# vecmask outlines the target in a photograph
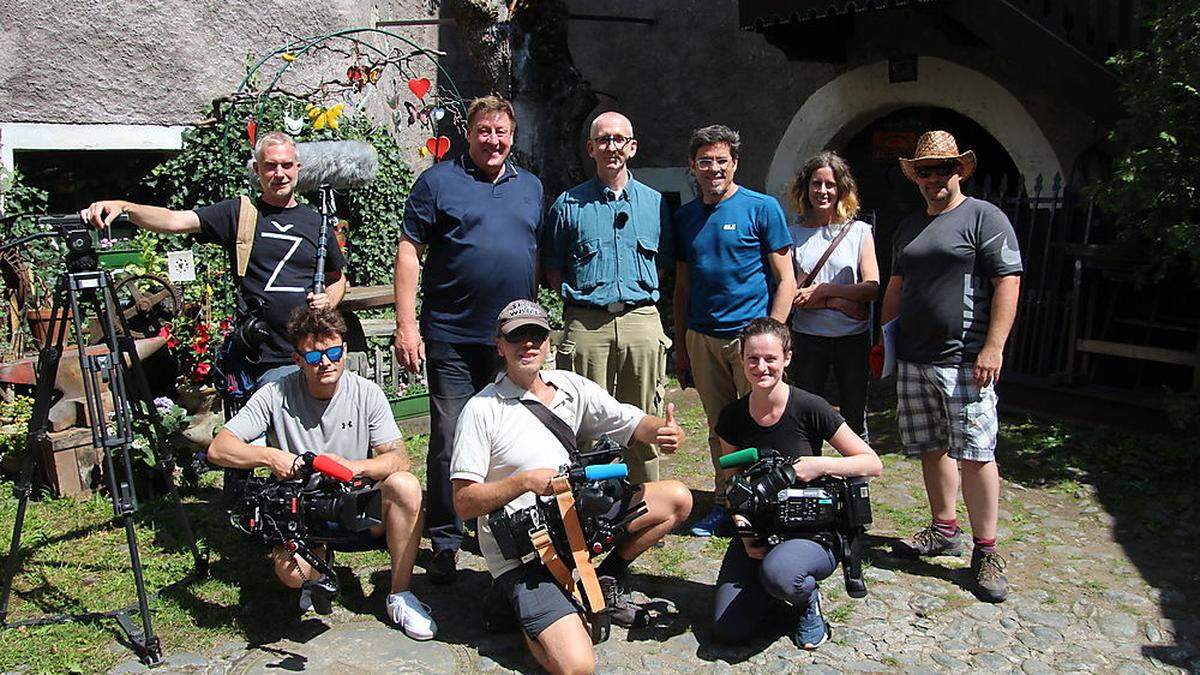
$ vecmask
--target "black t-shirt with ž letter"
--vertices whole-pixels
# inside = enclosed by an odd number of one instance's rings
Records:
[[[286,337],[286,325],[296,308],[306,306],[308,293],[312,291],[321,218],[317,212],[305,205],[283,208],[270,205],[260,199],[255,202],[259,212],[253,245],[245,276],[237,281],[246,300],[257,298],[264,304],[263,318],[269,326],[271,335],[262,350],[259,364],[282,364],[291,362],[292,346]],[[202,226],[197,241],[219,244],[229,255],[231,273],[236,274],[236,248],[239,199],[231,199],[195,209]],[[345,266],[345,258],[331,230],[327,240],[326,273],[341,271]]]
[[[950,212],[931,217],[923,211],[905,218],[898,227],[895,239],[893,274],[904,278],[900,302],[896,350],[898,359],[914,363],[953,366],[973,362],[984,345],[989,327],[994,278],[1022,273],[1023,268],[1016,235],[1011,223],[999,208],[988,202],[969,197]]]
[[[729,404],[720,413],[716,427],[716,431],[719,437],[739,450],[746,448],[773,449],[789,459],[794,459],[804,456],[819,456],[824,442],[829,440],[845,422],[842,417],[825,399],[793,386],[789,386],[789,396],[784,412],[776,423],[768,427],[760,426],[749,413],[749,394]]]

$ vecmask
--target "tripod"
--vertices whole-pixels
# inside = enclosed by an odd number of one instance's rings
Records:
[[[207,560],[198,547],[174,483],[174,461],[170,454],[160,450],[162,427],[135,344],[116,301],[113,279],[108,271],[99,268],[90,228],[77,216],[48,216],[37,219],[48,230],[22,237],[0,247],[1,251],[41,238],[61,237],[67,244],[67,271],[57,279],[47,341],[39,353],[36,370],[35,401],[28,427],[24,462],[14,491],[18,504],[0,597],[0,628],[114,618],[142,663],[152,666],[162,661],[160,640],[154,632],[132,515],[138,510],[131,455],[135,421],[148,432],[158,474],[168,489],[193,558],[195,579],[207,575]],[[86,412],[94,446],[102,452],[102,473],[112,502],[114,517],[124,526],[136,590],[139,627],[131,615],[134,605],[119,610],[78,615],[50,615],[9,623],[8,604],[21,554],[20,542],[28,501],[33,491],[33,478],[42,461],[38,447],[48,440],[50,410],[54,396],[54,386],[69,324],[72,329],[84,384]],[[107,354],[88,354],[83,319],[87,315],[100,323]],[[112,418],[106,417],[105,394],[111,395]]]

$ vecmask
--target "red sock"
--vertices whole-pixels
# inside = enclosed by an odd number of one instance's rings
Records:
[[[959,531],[957,519],[944,520],[935,518],[933,520],[933,527],[938,533],[946,537],[954,537]]]
[[[975,548],[979,549],[985,553],[994,553],[996,550],[996,540],[994,537],[989,539],[983,539],[976,537],[972,537]]]

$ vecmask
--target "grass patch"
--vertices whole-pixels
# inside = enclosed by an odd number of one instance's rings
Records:
[[[706,557],[712,559],[719,560],[723,559],[732,538],[713,536],[708,538],[701,550],[701,554]]]
[[[831,622],[841,624],[845,624],[853,613],[854,609],[853,603],[846,603],[835,605],[824,612],[826,619]]]
[[[678,545],[673,545],[668,541],[667,545],[662,548],[651,549],[650,554],[639,557],[639,564],[649,567],[651,571],[665,575],[680,578],[686,578],[685,564],[692,557],[690,552]]]

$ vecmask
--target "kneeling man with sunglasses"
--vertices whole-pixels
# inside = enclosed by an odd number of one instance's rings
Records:
[[[421,484],[409,470],[409,461],[403,439],[382,389],[375,383],[344,370],[346,324],[335,310],[305,308],[296,313],[288,325],[288,336],[294,348],[293,359],[301,370],[261,387],[214,439],[208,451],[208,460],[225,467],[250,469],[265,466],[279,479],[293,478],[302,453],[311,452],[331,457],[361,476],[375,480],[381,491],[383,523],[370,530],[373,540],[363,542],[365,546],[387,548],[391,558],[391,591],[386,602],[388,617],[412,639],[432,639],[437,629],[427,607],[409,591],[413,567],[420,540]],[[278,579],[288,588],[299,588],[315,575],[308,563],[279,546],[272,554]],[[307,612],[312,603],[302,590],[300,607]],[[249,441],[266,435],[267,446],[252,445]]]
[[[496,344],[506,370],[467,403],[458,424],[451,463],[454,508],[461,519],[478,518],[479,546],[498,591],[511,603],[530,649],[541,666],[551,673],[581,673],[594,671],[592,642],[576,604],[539,560],[506,559],[490,528],[488,514],[503,508],[506,514],[534,505],[536,497],[555,495],[553,480],[570,461],[569,440],[594,439],[606,434],[623,447],[634,441],[656,444],[661,451],[672,454],[684,441],[684,433],[673,418],[673,405],[668,405],[666,419],[649,415],[634,406],[619,402],[599,385],[575,373],[559,370],[541,370],[549,351],[549,322],[543,307],[526,299],[508,304],[498,316]],[[631,522],[613,550],[594,568],[611,622],[628,627],[638,625],[645,613],[631,603],[619,582],[632,561],[686,519],[693,503],[689,489],[677,480],[647,482],[626,498],[623,509],[644,500],[648,511]]]

